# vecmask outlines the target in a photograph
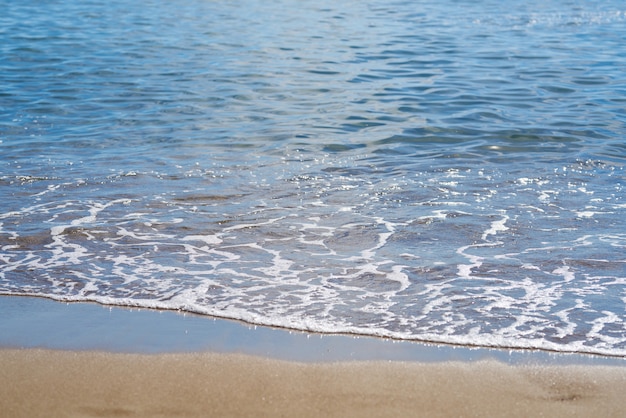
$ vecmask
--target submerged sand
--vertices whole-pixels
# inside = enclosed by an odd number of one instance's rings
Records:
[[[116,417],[224,417],[228,416],[315,417],[325,416],[355,417],[454,416],[497,417],[562,416],[617,417],[626,415],[626,368],[607,366],[513,366],[494,361],[429,363],[372,361],[352,362],[299,363],[238,354],[197,353],[191,354],[129,354],[82,351],[27,350],[0,349],[0,404],[3,417],[107,416]]]

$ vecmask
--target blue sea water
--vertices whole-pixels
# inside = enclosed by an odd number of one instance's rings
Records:
[[[359,334],[455,344],[626,355],[626,175],[626,7],[620,1],[556,0],[514,2],[478,1],[210,1],[206,0],[0,1],[0,294],[43,296],[60,300],[173,309],[302,330]]]

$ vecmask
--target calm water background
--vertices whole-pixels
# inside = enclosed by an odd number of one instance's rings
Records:
[[[626,201],[624,194],[626,151],[626,9],[620,1],[527,1],[514,4],[492,1],[207,1],[0,1],[0,293],[183,310],[305,330],[355,333],[450,343],[626,355]]]

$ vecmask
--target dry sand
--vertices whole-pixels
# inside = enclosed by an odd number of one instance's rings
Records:
[[[79,351],[25,350],[3,349],[0,353],[0,416],[5,417],[55,417],[59,416],[106,417],[221,417],[234,416],[309,417],[424,416],[508,417],[567,416],[612,417],[626,416],[626,368],[603,366],[512,366],[492,361],[435,363],[385,362],[298,363],[244,355],[207,353],[146,355]]]

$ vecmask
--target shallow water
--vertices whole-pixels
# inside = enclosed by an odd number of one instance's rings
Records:
[[[626,61],[626,9],[618,2],[542,1],[513,5],[487,1],[399,2],[219,2],[187,0],[178,2],[2,2],[5,12],[0,19],[0,197],[0,293],[40,295],[63,300],[90,300],[113,304],[176,309],[302,330],[343,332],[479,346],[535,348],[626,356],[626,202],[624,192],[626,81],[622,70]]]

